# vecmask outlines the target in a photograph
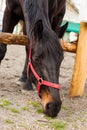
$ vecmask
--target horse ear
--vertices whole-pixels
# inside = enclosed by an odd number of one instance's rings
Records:
[[[42,20],[38,20],[35,24],[34,31],[34,36],[39,39],[43,38],[42,37],[43,29],[43,25]]]
[[[66,30],[68,26],[68,22],[67,22],[62,26],[60,27],[59,32],[59,38],[62,38],[63,37]]]

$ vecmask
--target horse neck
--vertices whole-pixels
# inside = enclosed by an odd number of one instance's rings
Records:
[[[42,0],[36,0],[31,2],[31,0],[29,1],[30,0],[26,0],[25,5],[24,12],[26,25],[27,27],[27,34],[31,34],[34,28],[35,23],[39,20],[42,20],[43,24],[43,27],[46,28],[50,28],[51,27],[48,14],[49,14],[48,11],[48,0],[45,0],[45,2],[43,1],[42,3]]]

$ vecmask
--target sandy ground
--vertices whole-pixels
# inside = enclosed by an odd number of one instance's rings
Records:
[[[70,85],[75,56],[75,54],[67,53],[65,53],[65,57],[63,62],[61,66],[60,81],[60,85],[61,83],[62,87],[60,91],[62,100],[63,101],[61,110],[57,117],[53,119],[45,116],[41,111],[42,109],[40,104],[40,100],[38,96],[36,88],[33,92],[31,91],[25,91],[22,89],[22,85],[18,80],[20,77],[23,69],[25,56],[25,51],[24,47],[16,46],[8,46],[8,50],[5,58],[2,63],[0,67],[0,130],[87,130],[87,87],[85,87],[84,97],[74,98],[72,99],[68,98],[68,93]]]

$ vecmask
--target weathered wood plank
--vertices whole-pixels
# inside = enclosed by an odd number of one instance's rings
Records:
[[[76,53],[77,48],[77,44],[76,43],[72,43],[66,42],[62,40],[60,42],[62,47],[64,51],[74,53]]]
[[[23,35],[14,34],[8,33],[6,33],[2,32],[4,33],[0,32],[0,43],[12,45],[27,45],[28,44],[28,40],[27,36]]]
[[[28,44],[29,44],[29,40],[28,40],[27,36],[23,35],[13,34],[9,33],[6,33],[2,32],[4,33],[0,32],[0,43],[12,45],[24,45],[24,46]],[[65,42],[62,40],[60,40],[61,45],[64,51],[75,53],[76,51],[77,45],[73,43],[72,44],[70,43]]]

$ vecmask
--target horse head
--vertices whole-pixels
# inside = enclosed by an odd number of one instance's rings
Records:
[[[32,71],[32,69],[28,72],[30,76],[29,77],[31,81],[35,83],[36,86],[38,83],[39,82],[41,83],[39,92],[39,96],[40,96],[43,109],[45,113],[49,116],[53,117],[57,116],[57,115],[60,110],[62,101],[61,103],[61,101],[59,91],[60,87],[59,82],[59,76],[60,66],[63,59],[63,51],[59,42],[58,37],[54,31],[49,28],[45,28],[42,20],[38,20],[35,24],[32,34],[33,36],[32,41],[30,41],[31,46],[32,50],[31,59],[32,65],[35,72]],[[65,26],[59,29],[59,36],[62,35],[65,30]],[[45,81],[42,83],[43,79]],[[33,74],[36,73],[36,76]],[[63,30],[61,33],[61,29]],[[64,27],[64,31],[63,29]],[[39,77],[39,79],[37,78]],[[37,80],[41,80],[39,81]]]

